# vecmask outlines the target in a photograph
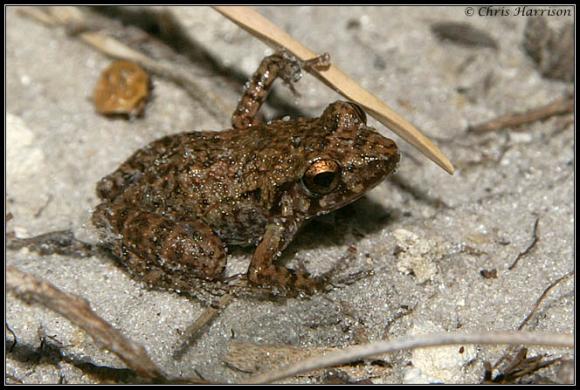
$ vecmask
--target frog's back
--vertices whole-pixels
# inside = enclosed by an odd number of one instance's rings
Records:
[[[217,132],[207,131],[184,133],[167,136],[153,142],[135,153],[115,171],[101,180],[97,186],[97,194],[104,201],[102,207],[110,205],[137,207],[143,210],[170,215],[176,220],[184,217],[201,219],[213,228],[225,242],[237,244],[252,244],[259,239],[268,220],[274,216],[284,186],[299,179],[304,169],[306,150],[317,146],[316,120],[302,120],[295,121],[280,121],[245,129],[234,129]]]
[[[223,156],[227,154],[228,145],[224,143],[224,137],[229,131],[220,132],[204,131],[195,131],[193,132],[169,135],[154,141],[137,151],[123,163],[113,172],[102,179],[97,185],[97,194],[102,200],[112,202],[127,192],[131,187],[147,185],[146,181],[150,185],[155,184],[154,176],[160,180],[169,179],[166,175],[170,172],[182,171],[188,168],[204,170],[212,164],[213,156]]]
[[[297,148],[308,134],[313,134],[309,126],[313,121],[302,120],[299,133],[294,123],[281,121],[277,122],[276,131],[265,125],[246,129],[232,129],[218,132],[210,131],[197,131],[166,136],[155,141],[136,152],[112,173],[101,180],[97,185],[97,195],[104,201],[113,202],[133,187],[152,186],[169,187],[171,179],[180,179],[182,185],[190,184],[190,188],[181,188],[203,198],[218,192],[231,197],[239,196],[246,192],[255,190],[267,177],[275,185],[294,175],[302,158],[301,153]]]

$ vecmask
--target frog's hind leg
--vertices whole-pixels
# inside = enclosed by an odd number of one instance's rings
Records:
[[[234,128],[239,129],[255,126],[258,122],[256,115],[266,99],[275,79],[279,77],[294,91],[292,84],[300,79],[301,75],[300,66],[297,60],[289,55],[284,53],[276,53],[263,59],[258,68],[246,85],[244,93],[238,104],[238,105],[232,116],[232,124]]]
[[[272,86],[276,78],[281,78],[294,94],[298,94],[293,85],[302,77],[300,62],[288,52],[282,51],[264,58],[256,71],[245,86],[244,93],[238,104],[238,105],[232,116],[232,124],[234,129],[241,129],[256,126],[259,122],[257,116],[258,112],[265,101]],[[311,69],[326,70],[330,67],[330,57],[327,52],[324,54],[303,62],[303,68],[307,70]]]
[[[185,221],[176,221],[158,214],[138,209],[133,209],[118,205],[100,205],[93,215],[94,225],[119,233],[113,240],[112,251],[129,270],[136,277],[151,284],[159,283],[163,287],[183,290],[185,285],[193,278],[201,278],[209,280],[221,279],[226,263],[226,249],[219,237],[215,235],[209,226],[199,220]]]

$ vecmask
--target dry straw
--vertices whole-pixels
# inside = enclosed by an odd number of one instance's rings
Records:
[[[415,127],[374,95],[364,89],[333,64],[326,70],[318,70],[311,67],[305,70],[313,75],[346,98],[363,106],[369,114],[386,126],[415,147],[447,172],[453,174],[454,168],[448,158],[423,134]],[[306,61],[315,58],[317,54],[308,49],[254,10],[247,7],[237,6],[215,6],[216,10],[267,44],[278,49],[282,48],[289,52],[301,61]]]

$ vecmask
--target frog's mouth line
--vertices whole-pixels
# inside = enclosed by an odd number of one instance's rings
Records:
[[[332,208],[328,208],[320,203],[323,198],[329,196],[329,194],[319,198],[313,198],[311,202],[311,208],[312,212],[311,215],[316,216],[324,215],[335,211],[342,208],[347,205],[353,203],[366,195],[368,191],[374,188],[386,180],[386,177],[381,180],[379,180],[365,188],[367,189],[359,193],[356,193],[352,191],[346,190],[345,200],[339,202],[331,200],[327,201],[328,203],[333,205]],[[313,212],[315,208],[317,211]]]

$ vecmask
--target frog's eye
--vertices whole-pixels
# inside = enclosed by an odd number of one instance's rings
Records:
[[[325,159],[323,160],[318,160],[311,164],[302,177],[302,181],[305,187],[312,193],[322,195],[332,192],[337,186],[339,182],[340,172],[340,167],[336,161]]]
[[[367,123],[367,117],[365,112],[362,107],[357,104],[350,102],[349,103],[350,105],[354,111],[355,116],[364,124],[366,125]]]

